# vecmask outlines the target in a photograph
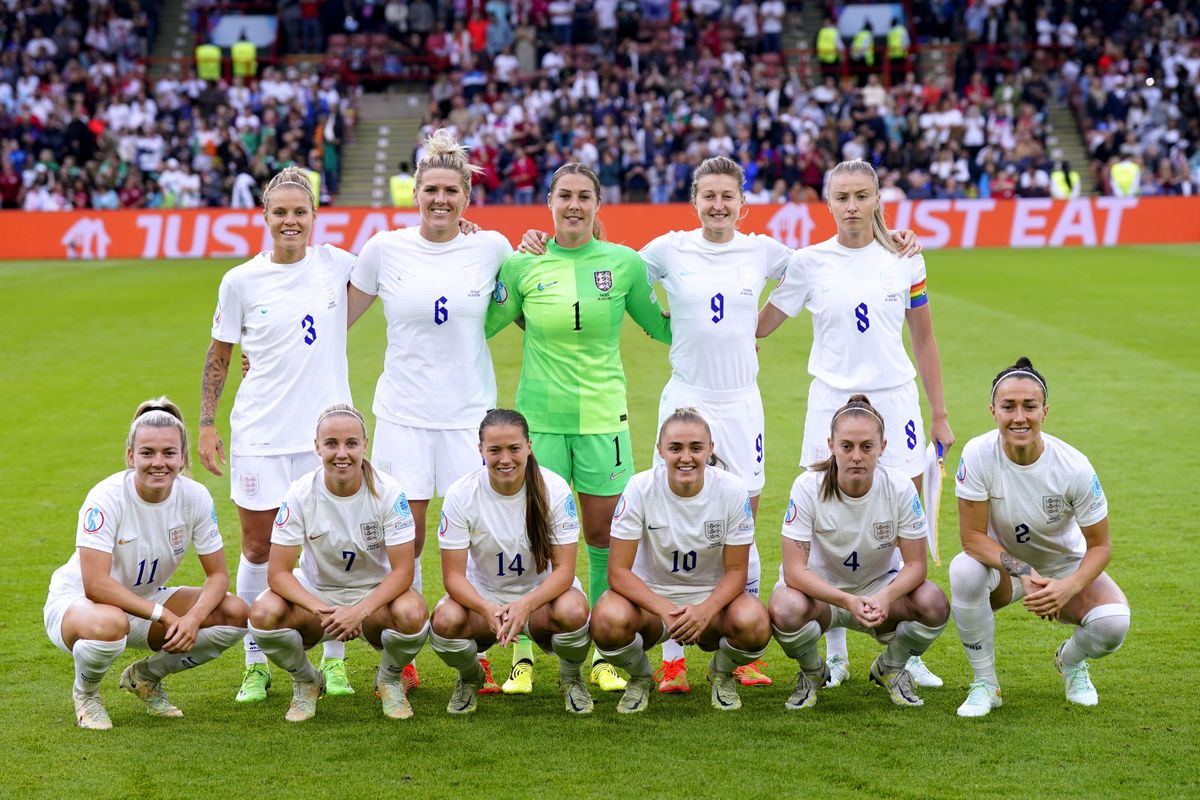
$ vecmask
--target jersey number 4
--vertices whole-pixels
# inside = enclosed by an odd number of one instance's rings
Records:
[[[849,567],[852,572],[857,570],[860,566],[858,559],[857,551],[855,550],[843,561],[843,565]]]

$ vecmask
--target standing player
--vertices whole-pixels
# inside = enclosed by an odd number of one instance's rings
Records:
[[[821,660],[816,644],[822,632],[832,627],[849,627],[869,634],[886,647],[869,669],[871,680],[888,689],[892,702],[902,706],[922,706],[905,663],[925,652],[944,629],[949,613],[946,597],[939,587],[927,579],[926,522],[917,490],[907,474],[879,463],[886,450],[883,419],[864,395],[856,394],[832,416],[827,443],[832,455],[800,475],[794,482],[784,523],[781,578],[770,598],[770,613],[775,635],[785,653],[799,663],[795,687],[784,707],[792,711],[816,704],[816,688],[828,679],[829,668]]]
[[[478,449],[486,465],[460,479],[447,491],[438,532],[446,594],[433,610],[431,646],[442,660],[460,675],[447,709],[452,714],[470,714],[476,709],[476,696],[486,677],[477,659],[478,652],[496,641],[506,647],[524,632],[547,651],[559,656],[561,685],[568,713],[589,714],[594,706],[581,672],[589,648],[588,607],[575,573],[579,521],[570,487],[561,477],[539,465],[533,454],[527,422],[520,413],[503,409],[490,410],[480,425]]]
[[[223,475],[224,446],[215,426],[217,406],[227,378],[233,344],[239,343],[254,366],[238,388],[231,416],[231,497],[238,509],[242,533],[242,552],[237,573],[237,593],[249,606],[266,588],[272,522],[289,483],[320,465],[306,433],[325,407],[350,400],[346,351],[347,305],[346,287],[354,256],[330,245],[307,247],[317,209],[312,187],[302,170],[289,166],[272,178],[263,193],[264,215],[274,248],[229,271],[222,279],[202,381],[199,453],[201,463],[214,475]],[[237,702],[265,701],[271,680],[265,656],[249,634],[245,641],[246,666]],[[327,641],[321,666],[330,695],[353,694],[345,671],[343,642]]]
[[[956,713],[966,717],[984,716],[1002,703],[994,656],[995,611],[1022,598],[1027,612],[1075,626],[1072,636],[1058,647],[1054,662],[1064,678],[1066,700],[1090,707],[1099,701],[1089,675],[1088,660],[1110,655],[1122,645],[1130,624],[1129,603],[1118,585],[1104,570],[1112,556],[1107,501],[1095,471],[1086,456],[1058,438],[1041,432],[1048,413],[1046,380],[1024,356],[1000,372],[993,381],[991,411],[998,429],[971,439],[964,448],[955,480],[963,551],[952,560],[949,570],[953,617],[975,676],[967,697]]]
[[[375,682],[385,716],[403,720],[413,716],[401,675],[420,650],[428,633],[426,601],[412,588],[414,523],[404,493],[392,478],[375,472],[365,457],[367,439],[364,418],[351,406],[339,404],[326,409],[317,420],[315,449],[323,465],[295,481],[289,488],[275,520],[269,566],[269,589],[256,600],[250,612],[250,628],[265,653],[293,677],[293,698],[285,719],[296,722],[313,718],[325,676],[312,666],[304,651],[326,637],[345,642],[361,635],[382,655]]]
[[[829,173],[828,207],[836,222],[838,234],[825,242],[795,252],[780,284],[760,313],[757,337],[766,337],[787,319],[808,307],[813,319],[813,342],[807,369],[813,377],[809,392],[801,462],[803,468],[830,457],[825,445],[827,422],[852,393],[869,393],[885,422],[885,435],[893,443],[881,462],[911,477],[919,492],[924,470],[925,439],[914,368],[905,351],[902,328],[907,324],[914,354],[931,411],[931,437],[946,452],[955,441],[948,423],[943,395],[940,359],[929,309],[924,258],[900,259],[884,222],[877,174],[867,162],[859,160],[842,162]],[[831,687],[850,677],[844,629],[834,628],[827,640]],[[942,680],[930,672],[918,657],[907,665],[919,686],[942,686]]]
[[[635,251],[599,240],[596,216],[600,203],[600,185],[595,173],[580,163],[568,163],[559,168],[552,177],[548,200],[554,223],[554,235],[544,256],[516,253],[504,262],[488,315],[486,334],[490,337],[523,314],[524,320],[523,364],[515,403],[529,421],[534,449],[541,463],[573,484],[578,493],[583,532],[589,555],[589,602],[593,604],[607,586],[609,530],[618,499],[633,472],[633,455],[628,428],[625,377],[620,355],[620,328],[626,312],[654,339],[670,343],[670,327],[646,279],[645,266]],[[590,676],[604,691],[620,691],[626,682],[598,654]]]
[[[633,476],[615,510],[611,533],[613,541],[609,572],[611,587],[593,608],[592,637],[605,658],[630,672],[628,684],[618,706],[618,713],[638,713],[646,708],[655,681],[645,651],[669,637],[681,644],[696,644],[706,651],[717,651],[708,667],[713,707],[727,712],[742,707],[732,670],[760,658],[770,640],[770,621],[762,602],[745,590],[749,549],[754,537],[754,521],[749,498],[739,478],[721,469],[708,469],[714,446],[707,422],[693,409],[679,409],[669,416],[660,430],[657,447],[665,463]]]
[[[480,169],[469,163],[469,151],[442,128],[423,142],[425,154],[416,166],[415,197],[421,216],[420,226],[379,233],[366,243],[350,276],[351,324],[381,295],[388,328],[384,370],[378,380],[373,406],[377,420],[372,454],[375,465],[398,480],[408,495],[416,526],[416,590],[422,589],[420,556],[425,538],[427,508],[432,497],[443,495],[453,482],[479,468],[477,427],[487,410],[496,406],[497,389],[491,356],[484,335],[484,323],[500,266],[513,249],[500,233],[484,231],[463,235],[458,224],[470,200],[471,178]],[[485,658],[486,694],[497,691]],[[416,667],[410,667],[407,680],[417,685]],[[533,652],[526,642],[529,660]]]
[[[149,657],[131,664],[120,677],[120,687],[140,697],[153,717],[180,717],[183,713],[169,701],[160,683],[166,676],[213,660],[245,635],[247,608],[240,599],[227,594],[228,578],[213,501],[206,487],[180,474],[187,471],[188,438],[179,408],[165,398],[143,402],[137,409],[126,444],[126,469],[100,482],[89,493],[79,513],[75,552],[67,563],[54,572],[44,610],[45,629],[52,643],[75,659],[75,679],[72,692],[79,727],[106,730],[113,726],[99,695],[100,682],[127,645],[155,651]],[[195,548],[206,577],[201,587],[166,586],[185,556],[189,541]]]

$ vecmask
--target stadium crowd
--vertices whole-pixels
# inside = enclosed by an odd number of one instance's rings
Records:
[[[0,7],[0,200],[4,207],[43,210],[73,208],[253,206],[258,187],[283,166],[300,165],[318,172],[326,199],[340,189],[340,151],[353,120],[352,88],[396,79],[432,79],[426,132],[448,124],[469,145],[483,171],[475,185],[477,202],[534,202],[559,164],[578,159],[597,170],[608,201],[685,201],[693,169],[706,157],[726,154],[744,165],[751,204],[819,198],[828,170],[841,159],[863,157],[880,170],[888,199],[1067,196],[1094,190],[1110,194],[1191,194],[1199,168],[1200,15],[1194,0],[1089,4],[1060,0],[953,0],[912,3],[911,32],[926,46],[963,41],[941,79],[926,52],[905,54],[906,74],[862,65],[821,77],[805,63],[817,32],[800,30],[799,4],[770,0],[392,0],[388,2],[281,0],[276,8],[282,31],[276,54],[326,53],[325,66],[264,67],[256,78],[205,82],[182,70],[150,83],[144,61],[157,29],[160,4],[143,0],[102,3],[14,0]],[[1047,104],[1073,105],[1092,161],[1072,166],[1052,162],[1046,139]],[[207,0],[187,2],[200,40],[222,8]]]

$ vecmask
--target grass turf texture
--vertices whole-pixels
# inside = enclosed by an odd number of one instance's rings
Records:
[[[829,797],[1196,796],[1200,791],[1192,665],[1198,631],[1193,597],[1196,539],[1190,485],[1200,473],[1194,403],[1200,380],[1194,301],[1200,294],[1200,247],[930,252],[931,298],[942,356],[950,420],[960,444],[991,427],[987,387],[998,369],[1025,353],[1049,379],[1051,413],[1046,428],[1091,456],[1109,496],[1115,555],[1109,570],[1131,599],[1134,625],[1122,651],[1092,666],[1102,704],[1090,710],[1068,705],[1053,665],[1053,651],[1070,630],[1011,607],[997,616],[997,657],[1006,704],[981,721],[955,718],[971,674],[952,625],[926,657],[947,688],[923,691],[924,709],[899,709],[865,679],[878,645],[859,634],[849,636],[854,678],[804,713],[783,712],[794,668],[773,643],[766,656],[775,687],[742,689],[744,711],[724,715],[709,708],[704,653],[688,648],[691,696],[654,696],[648,712],[628,720],[615,714],[616,695],[600,695],[590,720],[564,713],[553,659],[539,654],[534,695],[522,698],[484,697],[472,719],[455,719],[444,713],[453,678],[428,647],[417,658],[423,684],[412,697],[416,720],[386,722],[370,689],[378,655],[360,641],[347,646],[356,697],[323,699],[316,720],[298,727],[282,721],[292,687],[278,668],[269,702],[245,708],[231,702],[242,670],[240,647],[204,668],[167,679],[170,696],[188,715],[182,720],[154,720],[115,683],[134,650],[120,658],[101,689],[116,728],[107,734],[79,731],[72,722],[70,660],[46,641],[40,614],[50,574],[71,552],[76,514],[88,488],[123,465],[122,445],[134,404],[163,392],[182,404],[194,435],[200,375],[217,285],[229,262],[35,263],[0,266],[8,308],[1,346],[5,390],[2,470],[5,615],[0,620],[4,703],[0,712],[0,795],[10,797],[292,797],[314,792],[354,798],[400,788],[419,796],[659,797],[820,795]],[[765,592],[773,585],[779,559],[778,528],[798,458],[806,392],[810,324],[805,314],[762,343],[760,380],[768,418],[767,478],[758,524]],[[666,350],[627,323],[624,347],[637,464],[647,468],[659,393],[668,376]],[[349,334],[351,378],[357,404],[368,413],[385,343],[379,304]],[[512,402],[520,359],[520,334],[514,327],[492,341],[502,404]],[[226,482],[197,467],[194,473],[216,496],[231,570],[236,567],[239,533]],[[958,549],[954,499],[948,480],[942,510],[942,567],[930,567],[931,578],[948,588],[946,566]],[[431,606],[440,595],[435,501],[430,511],[430,545],[424,554],[426,594]],[[225,391],[219,424],[226,442],[236,376]],[[199,584],[199,565],[191,555],[174,582]],[[510,657],[494,648],[494,673],[502,682]]]

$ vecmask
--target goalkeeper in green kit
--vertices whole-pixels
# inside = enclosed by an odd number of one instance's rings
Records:
[[[548,199],[554,222],[554,238],[548,242],[546,255],[515,253],[503,263],[485,325],[488,338],[522,316],[524,331],[523,360],[515,407],[528,419],[533,447],[539,463],[566,479],[578,493],[581,521],[589,561],[589,607],[606,591],[610,524],[618,499],[635,470],[627,420],[626,383],[620,352],[621,325],[626,311],[653,339],[670,344],[670,327],[648,281],[644,263],[634,250],[598,240],[595,219],[600,202],[600,184],[595,174],[583,164],[567,163],[553,174]],[[512,673],[503,688],[506,693],[526,693],[532,690],[532,646],[524,637],[514,656]],[[591,681],[606,691],[623,691],[626,682],[598,654],[591,671]]]

